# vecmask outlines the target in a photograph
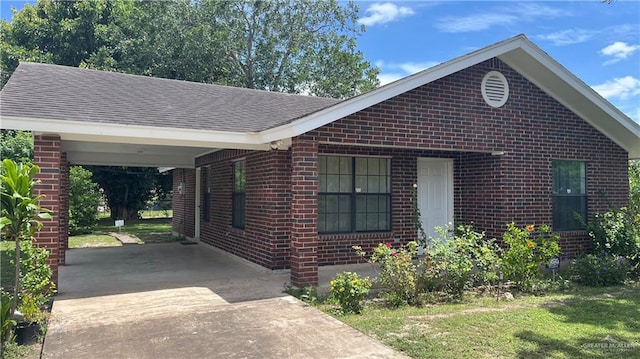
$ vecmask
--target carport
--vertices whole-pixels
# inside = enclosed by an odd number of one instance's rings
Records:
[[[0,118],[3,128],[32,131],[34,135],[34,159],[41,169],[36,193],[47,196],[40,203],[53,211],[52,219],[44,222],[44,227],[36,236],[37,243],[51,250],[50,262],[57,282],[58,265],[64,265],[68,236],[68,186],[70,165],[112,165],[162,167],[194,169],[196,157],[223,149],[254,150],[267,151],[290,148],[293,139],[279,137],[268,129],[335,103],[334,100],[179,81],[137,76],[46,64],[21,63],[3,89],[0,98]],[[291,273],[296,279],[312,273],[311,283],[317,283],[317,263],[314,271],[309,272],[309,258],[292,259]],[[196,180],[195,213],[200,213],[200,183]],[[195,240],[199,238],[200,216],[195,215]],[[292,248],[305,244],[300,240],[291,244]],[[292,213],[292,221],[296,220],[297,213]],[[305,237],[292,232],[292,237]]]

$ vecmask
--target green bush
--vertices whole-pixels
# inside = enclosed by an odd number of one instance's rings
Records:
[[[390,305],[394,306],[398,306],[406,304],[416,304],[419,298],[419,289],[417,285],[418,275],[418,267],[412,260],[417,254],[418,243],[414,241],[410,241],[404,246],[394,249],[390,242],[381,243],[374,249],[372,255],[368,260],[372,265],[379,264],[378,280],[384,286],[385,294]],[[360,247],[353,246],[357,253],[364,258],[366,258],[366,253],[364,253]]]
[[[629,202],[630,204],[629,208],[632,214],[636,216],[636,223],[640,223],[640,160],[629,161],[629,186],[630,198]]]
[[[629,269],[629,262],[623,257],[611,254],[603,251],[596,254],[586,254],[572,261],[570,268],[570,273],[573,280],[581,284],[592,286],[608,286],[620,284],[626,280]]]
[[[424,276],[427,282],[442,289],[447,293],[457,298],[461,297],[465,290],[475,285],[494,285],[499,279],[498,270],[500,261],[499,256],[499,249],[494,240],[487,240],[484,233],[474,231],[472,225],[459,225],[453,233],[453,238],[450,238],[448,231],[442,228],[436,228],[442,238],[432,239],[431,247],[427,250],[426,265]]]
[[[49,257],[49,251],[44,248],[40,248],[35,246],[29,242],[25,241],[22,245],[21,258],[20,280],[22,289],[18,294],[18,308],[24,316],[26,321],[35,322],[41,321],[46,317],[46,313],[49,308],[47,306],[50,300],[55,293],[55,284],[52,280],[52,271],[47,262]],[[7,251],[12,255],[15,250],[11,249]],[[13,258],[10,263],[15,264]]]
[[[586,225],[586,229],[592,240],[594,253],[598,253],[605,252],[615,256],[623,256],[629,259],[631,270],[636,273],[640,273],[640,219],[625,207],[618,209],[614,209],[605,213],[593,215],[590,221]]]
[[[314,306],[318,305],[318,298],[317,291],[315,287],[311,285],[306,285],[302,287],[295,287],[291,285],[285,283],[284,288],[284,292],[295,297],[308,304]]]
[[[337,301],[341,308],[341,310],[344,314],[353,313],[359,314],[362,309],[362,302],[369,291],[372,284],[368,277],[359,277],[357,273],[351,272],[344,272],[337,275],[331,282],[331,298]]]
[[[505,279],[513,281],[519,290],[526,290],[531,289],[534,283],[541,275],[540,268],[549,263],[550,259],[557,256],[561,250],[557,242],[559,236],[551,232],[550,228],[545,225],[539,226],[538,230],[534,225],[529,225],[523,228],[516,227],[514,223],[507,224],[508,229],[503,235],[503,239],[507,247],[502,260],[502,271],[505,275]]]
[[[71,166],[69,177],[70,182],[69,195],[69,229],[72,235],[89,233],[94,229],[98,222],[98,208],[101,196],[98,186],[92,179],[92,173],[80,166]]]

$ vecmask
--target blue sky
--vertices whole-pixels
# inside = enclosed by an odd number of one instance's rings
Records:
[[[366,25],[367,31],[359,38],[358,43],[366,58],[381,69],[380,79],[383,84],[521,33],[525,35],[560,63],[634,120],[640,123],[640,1],[627,1],[615,0],[610,4],[603,4],[600,0],[566,1],[394,1],[388,2],[356,1],[360,8],[360,23]],[[1,0],[0,15],[3,19],[11,19],[10,7],[22,8],[25,2]]]

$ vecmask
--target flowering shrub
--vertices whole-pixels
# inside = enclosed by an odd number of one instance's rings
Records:
[[[418,243],[414,241],[410,241],[405,247],[393,248],[390,242],[381,243],[374,249],[372,254],[368,261],[373,264],[379,264],[378,279],[385,288],[388,301],[393,306],[397,306],[405,304],[414,304],[418,301],[417,273],[418,269],[412,260],[417,255]],[[365,259],[367,254],[358,246],[353,246],[357,253]]]
[[[453,238],[450,238],[449,233],[446,229],[440,228],[436,229],[442,238],[432,239],[431,247],[427,251],[426,265],[424,276],[428,282],[439,285],[445,292],[458,298],[462,296],[464,290],[475,285],[492,285],[498,281],[499,248],[493,240],[486,240],[484,233],[476,232],[471,225],[459,225],[453,233]]]
[[[337,275],[331,282],[331,298],[337,301],[340,306],[343,313],[360,313],[362,309],[362,301],[368,293],[372,284],[368,277],[359,277],[357,273],[351,272],[344,272]]]
[[[517,227],[513,222],[507,225],[508,229],[503,235],[504,242],[508,247],[504,253],[502,261],[502,270],[505,275],[506,279],[513,281],[519,289],[524,290],[531,288],[534,280],[540,276],[540,267],[548,263],[550,259],[558,255],[560,251],[560,247],[557,243],[559,236],[551,232],[549,227],[545,225],[540,226],[536,229],[535,225],[529,225],[523,228]]]
[[[629,269],[629,261],[624,257],[610,254],[605,251],[601,251],[596,254],[588,254],[584,255],[579,258],[572,261],[570,268],[570,272],[572,279],[579,283],[590,286],[606,286],[620,284],[624,282],[627,276]]]

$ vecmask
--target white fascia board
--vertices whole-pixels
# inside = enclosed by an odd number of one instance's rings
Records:
[[[478,50],[467,55],[448,61],[366,93],[344,101],[330,107],[311,114],[287,124],[267,130],[262,132],[262,137],[265,142],[284,138],[297,136],[313,130],[399,95],[439,79],[517,48],[522,44],[522,36],[518,36],[504,42]]]
[[[3,128],[17,129],[45,133],[60,134],[61,138],[69,140],[142,144],[172,146],[223,148],[265,149],[264,143],[260,142],[260,136],[255,133],[198,130],[194,129],[155,127],[149,126],[128,125],[49,119],[27,118],[8,116],[1,116],[0,120]]]

